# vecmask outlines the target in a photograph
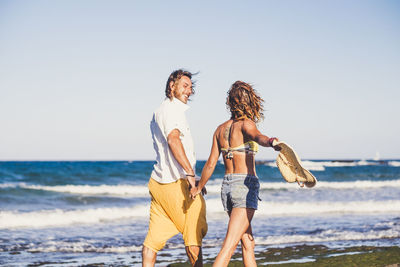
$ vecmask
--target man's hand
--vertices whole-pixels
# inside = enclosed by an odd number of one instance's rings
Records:
[[[186,176],[189,183],[189,189],[196,187],[196,183],[195,178],[194,176],[188,176],[190,175]]]

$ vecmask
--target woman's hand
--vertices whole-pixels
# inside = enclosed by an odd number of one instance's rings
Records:
[[[203,186],[203,189],[202,187],[201,192],[203,196],[207,194],[207,191],[205,186]],[[196,187],[198,187],[200,181],[198,179],[196,182]]]
[[[275,151],[280,151],[281,149],[282,148],[278,146],[280,145],[275,145],[275,146],[273,145],[275,141],[278,142],[279,142],[279,139],[275,137],[271,137],[270,139],[269,137],[268,143],[271,148],[272,146]]]
[[[197,186],[195,187],[190,188],[190,196],[192,199],[196,199],[194,198],[203,190],[199,190],[199,189]]]

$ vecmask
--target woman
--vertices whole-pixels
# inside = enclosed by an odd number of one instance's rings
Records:
[[[214,170],[221,152],[222,151],[225,169],[225,174],[221,190],[221,198],[223,203],[224,209],[228,214],[230,218],[227,233],[221,249],[215,261],[213,266],[227,266],[240,240],[241,242],[243,261],[245,266],[256,266],[254,251],[255,242],[252,234],[251,223],[254,213],[258,205],[258,196],[260,184],[255,169],[255,155],[258,150],[258,144],[267,147],[272,147],[272,141],[278,138],[270,138],[260,133],[255,124],[263,117],[263,100],[255,91],[250,84],[240,81],[236,81],[229,90],[226,104],[231,113],[231,119],[218,126],[213,136],[212,146],[210,155],[202,171],[201,179],[196,187],[191,189],[191,197],[193,198],[201,192]],[[278,145],[274,149],[279,150]]]

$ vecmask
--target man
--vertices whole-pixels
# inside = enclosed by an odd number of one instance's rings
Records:
[[[202,196],[193,200],[190,197],[189,186],[195,187],[195,157],[192,137],[186,119],[185,112],[189,107],[187,103],[190,97],[194,92],[192,86],[192,73],[180,69],[171,73],[166,84],[166,98],[154,113],[150,126],[152,134],[154,148],[156,153],[156,161],[148,185],[151,197],[150,218],[148,233],[143,244],[142,257],[142,266],[154,266],[156,260],[157,252],[163,248],[167,240],[180,232],[183,236],[186,252],[190,261],[193,266],[202,266],[202,252],[201,247],[203,238],[206,234],[207,230],[205,202]]]

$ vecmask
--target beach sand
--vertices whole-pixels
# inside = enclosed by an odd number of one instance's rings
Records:
[[[257,266],[272,266],[287,267],[291,266],[308,267],[356,266],[370,267],[371,266],[400,267],[400,247],[396,246],[388,247],[378,247],[368,246],[350,247],[342,249],[332,249],[322,245],[301,245],[282,248],[269,248],[264,252],[256,253]],[[241,253],[235,253],[229,265],[230,267],[243,266],[241,257]],[[191,266],[187,261],[183,263],[175,263],[167,266],[176,267]],[[212,263],[205,262],[204,266],[212,266]]]
[[[381,247],[373,246],[356,246],[344,248],[332,248],[322,245],[300,245],[284,247],[269,247],[258,251],[256,255],[257,266],[268,266],[287,267],[291,266],[308,267],[333,267],[337,266],[378,267],[400,267],[400,246]],[[50,260],[40,260],[20,265],[23,266],[69,266],[92,267],[100,267],[111,266],[115,267],[128,266],[141,266],[141,259],[139,255],[134,256],[130,253],[93,253],[92,258],[76,257],[66,257]],[[176,267],[187,267],[191,266],[185,257],[172,263],[170,259],[172,255],[165,252],[161,252],[156,263],[157,267],[165,266]],[[243,266],[243,264],[240,251],[238,247],[228,266],[232,267]],[[215,257],[215,253],[211,256],[204,253],[204,267],[212,266]],[[17,257],[22,253],[19,252],[9,253]],[[12,264],[8,265],[0,265],[3,266],[17,266]]]

